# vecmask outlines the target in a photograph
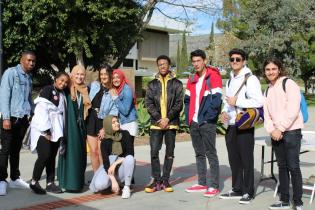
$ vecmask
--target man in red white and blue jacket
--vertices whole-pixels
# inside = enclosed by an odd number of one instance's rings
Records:
[[[186,189],[186,192],[205,192],[203,196],[212,197],[219,193],[219,165],[216,148],[216,125],[221,108],[222,86],[222,80],[219,71],[215,68],[206,66],[207,61],[205,52],[201,50],[196,50],[191,53],[191,58],[192,64],[196,71],[196,73],[188,79],[184,100],[185,106],[186,121],[190,129],[190,133],[193,147],[195,152],[198,177],[198,184],[192,186]],[[206,177],[207,167],[206,160],[207,158],[210,166],[210,175],[211,179],[209,189],[206,183]]]

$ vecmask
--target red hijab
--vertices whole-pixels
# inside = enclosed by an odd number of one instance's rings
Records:
[[[125,84],[127,84],[131,89],[131,87],[128,80],[127,80],[125,75],[123,71],[120,69],[115,69],[113,72],[113,77],[114,75],[114,74],[118,74],[121,82],[119,87],[117,87],[113,85],[113,88],[115,88],[117,92],[117,93],[119,96]],[[136,105],[136,97],[134,91],[133,93],[134,105]]]

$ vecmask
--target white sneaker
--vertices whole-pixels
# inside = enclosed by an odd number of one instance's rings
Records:
[[[28,183],[26,183],[23,179],[19,178],[14,181],[12,179],[9,183],[9,187],[12,188],[27,189],[29,189],[30,188]]]
[[[127,199],[130,198],[131,195],[130,188],[129,186],[124,186],[123,190],[122,191],[122,197],[123,199]]]
[[[303,206],[302,205],[300,206],[296,206],[296,210],[303,210]]]
[[[7,194],[7,182],[5,181],[0,181],[0,196],[3,196]]]

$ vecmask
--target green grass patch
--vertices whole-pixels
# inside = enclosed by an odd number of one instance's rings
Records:
[[[307,94],[309,95],[305,95],[305,97],[307,101],[308,106],[310,106],[315,107],[315,95],[313,94]]]

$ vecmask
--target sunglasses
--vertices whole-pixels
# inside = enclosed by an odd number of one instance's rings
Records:
[[[230,58],[229,61],[232,62],[236,61],[237,62],[241,62],[243,60],[240,58]]]

